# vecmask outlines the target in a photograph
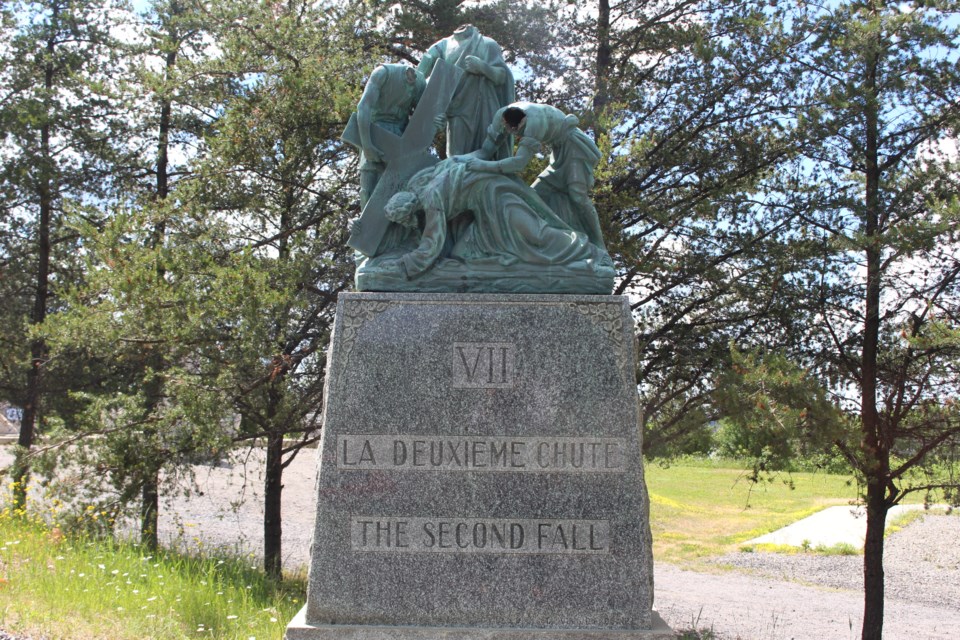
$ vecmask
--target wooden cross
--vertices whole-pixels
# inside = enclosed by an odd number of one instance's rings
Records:
[[[445,113],[463,72],[457,67],[443,60],[438,60],[431,73],[425,89],[403,134],[399,136],[378,126],[371,126],[371,141],[382,153],[386,168],[353,228],[347,245],[368,256],[374,256],[379,245],[389,225],[384,208],[389,199],[404,187],[415,173],[438,162],[438,158],[430,152],[436,130],[435,117]],[[355,118],[351,119],[341,139],[360,148]]]

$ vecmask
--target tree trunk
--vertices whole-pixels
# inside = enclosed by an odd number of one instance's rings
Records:
[[[610,43],[610,0],[599,0],[598,5],[597,28],[596,36],[597,40],[596,65],[596,79],[595,94],[593,100],[594,124],[594,134],[597,139],[604,133],[601,122],[605,108],[610,101],[608,80],[612,64],[612,51]]]
[[[142,499],[141,510],[141,533],[140,538],[142,546],[151,551],[156,551],[158,547],[158,523],[159,501],[159,480],[157,471],[151,471],[143,483],[141,495]]]
[[[868,53],[864,65],[865,183],[864,219],[866,276],[863,339],[861,359],[861,443],[867,487],[867,534],[864,550],[864,617],[862,629],[862,640],[882,640],[884,605],[883,538],[886,516],[890,504],[886,492],[889,481],[889,447],[877,406],[879,338],[881,325],[880,310],[882,283],[880,240],[883,231],[880,226],[881,216],[879,153],[879,114],[877,90],[878,61],[875,53]]]
[[[267,442],[264,496],[265,500],[263,525],[264,529],[264,571],[270,576],[276,579],[280,578],[282,574],[282,517],[281,513],[282,499],[282,478],[283,470],[282,459],[283,433],[274,431],[268,435]]]
[[[267,444],[264,495],[264,569],[267,574],[277,579],[282,575],[282,477],[283,470],[282,458],[283,438],[287,430],[282,417],[278,418],[278,410],[281,406],[284,395],[283,385],[288,370],[281,357],[277,363],[273,378],[267,391]],[[284,188],[284,204],[279,223],[279,230],[283,232],[289,230],[292,224],[291,212],[294,208],[295,199],[292,188],[292,182],[287,182]],[[278,245],[278,263],[285,266],[290,259],[290,251],[287,238],[285,234],[280,238]],[[284,324],[278,320],[274,326],[274,334],[277,340],[279,354],[284,354]]]
[[[156,550],[159,545],[158,533],[159,515],[159,479],[162,460],[155,464],[151,462],[143,480],[141,495],[141,545],[152,551]],[[155,195],[155,200],[162,203],[169,195],[169,167],[168,153],[172,111],[172,103],[168,95],[164,94],[160,102],[157,153]],[[145,413],[149,416],[156,412],[161,404],[164,384],[161,374],[167,368],[163,356],[158,351],[148,355],[145,361],[155,377],[147,387]],[[161,219],[155,223],[150,244],[153,249],[163,245],[165,237],[165,222]],[[177,59],[177,49],[173,48],[165,57],[166,71],[165,79],[169,82]],[[166,269],[161,262],[157,268],[157,280],[162,281],[165,277]],[[144,436],[149,442],[153,442],[156,434],[152,428],[144,429]],[[173,2],[172,9],[175,16],[179,6]]]
[[[888,509],[884,487],[879,484],[869,484],[867,492],[867,526],[864,550],[864,616],[862,628],[862,640],[882,640],[884,611],[884,579],[883,558],[885,525]]]
[[[51,126],[47,120],[40,126],[40,141],[41,175],[38,187],[39,213],[37,232],[37,243],[38,255],[33,308],[31,314],[31,321],[35,326],[44,322],[49,298],[49,284],[51,249],[51,224],[54,205],[54,173],[51,154]],[[24,510],[26,506],[29,464],[26,458],[34,442],[42,392],[42,370],[46,356],[46,344],[42,338],[31,341],[31,356],[27,379],[26,395],[18,439],[18,446],[12,480],[14,484],[13,505],[14,510]],[[56,39],[52,34],[56,32],[60,6],[54,3],[52,7],[51,23],[51,35],[46,42],[47,60],[44,70],[44,87],[48,96],[52,93],[55,71],[53,60],[56,52]]]

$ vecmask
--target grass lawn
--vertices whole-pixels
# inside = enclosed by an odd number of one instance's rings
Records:
[[[852,477],[818,473],[801,473],[785,474],[772,481],[754,485],[749,482],[746,472],[722,461],[701,460],[684,461],[664,467],[649,461],[645,468],[649,494],[655,559],[694,568],[703,568],[699,559],[736,550],[739,543],[780,528],[829,506],[850,504],[856,497],[856,486]]]
[[[254,560],[239,558],[188,558],[172,553],[146,554],[134,545],[116,545],[109,542],[66,538],[58,529],[16,517],[0,512],[0,628],[13,632],[62,640],[109,640],[205,638],[248,640],[276,640],[282,637],[286,624],[303,604],[305,581],[289,581],[279,588],[266,578]]]

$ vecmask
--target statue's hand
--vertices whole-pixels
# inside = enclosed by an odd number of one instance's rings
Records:
[[[469,157],[464,163],[468,171],[489,172],[496,172],[496,162],[483,160],[475,157]]]
[[[382,154],[379,149],[378,149],[372,145],[362,147],[365,159],[371,162],[380,163],[384,162]]]
[[[361,222],[359,217],[351,219],[348,223],[348,230],[351,235],[355,235],[360,233],[361,227]]]
[[[435,117],[433,122],[436,130],[440,130],[445,128],[447,121],[446,114],[440,114]]]
[[[476,56],[472,55],[469,55],[464,58],[464,68],[468,73],[477,74],[484,74],[486,63]]]
[[[463,154],[461,155],[455,155],[450,158],[453,162],[458,163],[466,163],[475,157],[470,154]]]

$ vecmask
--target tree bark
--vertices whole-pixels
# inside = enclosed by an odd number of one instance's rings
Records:
[[[54,206],[55,180],[50,147],[52,127],[48,118],[40,127],[40,177],[38,185],[39,215],[37,231],[37,244],[38,254],[35,285],[34,303],[30,321],[35,325],[43,323],[45,319],[49,300],[49,285],[51,250],[51,224]],[[15,511],[26,509],[27,489],[29,478],[29,464],[26,457],[34,443],[42,393],[42,370],[46,357],[47,348],[44,340],[39,338],[32,341],[25,399],[18,438],[18,446],[12,480],[14,484],[13,507]],[[47,96],[51,95],[56,71],[54,61],[60,7],[56,2],[51,5],[50,34],[46,43],[47,60],[44,65],[44,88]]]
[[[152,551],[158,549],[159,499],[160,473],[163,460],[149,460],[144,476],[141,494],[141,544]],[[155,191],[155,201],[162,202],[169,196],[169,137],[172,115],[172,101],[164,88],[160,101],[160,111],[159,115]],[[154,378],[147,388],[145,413],[149,416],[156,412],[162,401],[164,386],[162,375],[166,363],[162,354],[156,351],[146,356],[146,367],[151,370]],[[166,225],[162,219],[156,222],[152,231],[151,248],[158,248],[164,244]],[[177,62],[177,47],[173,46],[165,57],[165,81],[170,82]],[[161,281],[165,278],[166,268],[160,263],[157,268],[156,278]],[[144,429],[145,438],[152,442],[156,436],[154,428]],[[180,12],[179,4],[171,3],[171,11],[175,16]],[[178,35],[174,32],[168,35],[177,44]]]
[[[267,442],[264,495],[265,499],[263,524],[264,530],[264,569],[268,576],[278,579],[282,576],[282,517],[281,513],[282,499],[282,477],[283,471],[282,458],[283,434],[275,431],[268,435]]]
[[[278,415],[284,394],[283,386],[288,370],[281,356],[276,365],[272,380],[267,391],[267,445],[264,487],[264,569],[267,574],[277,579],[282,577],[282,484],[283,464],[282,458],[283,438],[288,427]],[[292,227],[292,212],[295,200],[291,183],[287,182],[284,188],[284,201],[279,223],[280,238],[278,244],[278,264],[285,265],[290,261],[290,248],[285,232]],[[284,323],[278,319],[274,326],[274,333],[279,353],[285,356]]]
[[[158,547],[158,524],[159,502],[159,482],[155,470],[151,469],[143,483],[141,494],[142,501],[141,506],[141,533],[140,538],[142,546],[151,551],[156,551]]]
[[[864,456],[864,469],[867,485],[867,534],[864,550],[864,617],[862,629],[862,640],[882,640],[884,607],[883,535],[889,502],[886,493],[889,480],[889,448],[877,407],[878,363],[880,324],[881,274],[881,230],[880,172],[878,160],[879,116],[877,89],[878,60],[876,52],[867,52],[864,66],[865,182],[864,228],[865,236],[866,277],[863,340],[861,363],[861,446]]]
[[[601,122],[604,111],[610,99],[607,79],[611,71],[612,61],[612,50],[610,42],[610,0],[599,0],[598,5],[597,28],[596,36],[597,40],[596,65],[596,79],[595,94],[593,100],[594,122],[594,135],[597,140],[603,133]]]
[[[884,577],[883,560],[885,523],[888,510],[884,485],[872,483],[867,487],[867,526],[864,550],[864,616],[862,628],[862,640],[882,640],[884,610]]]

